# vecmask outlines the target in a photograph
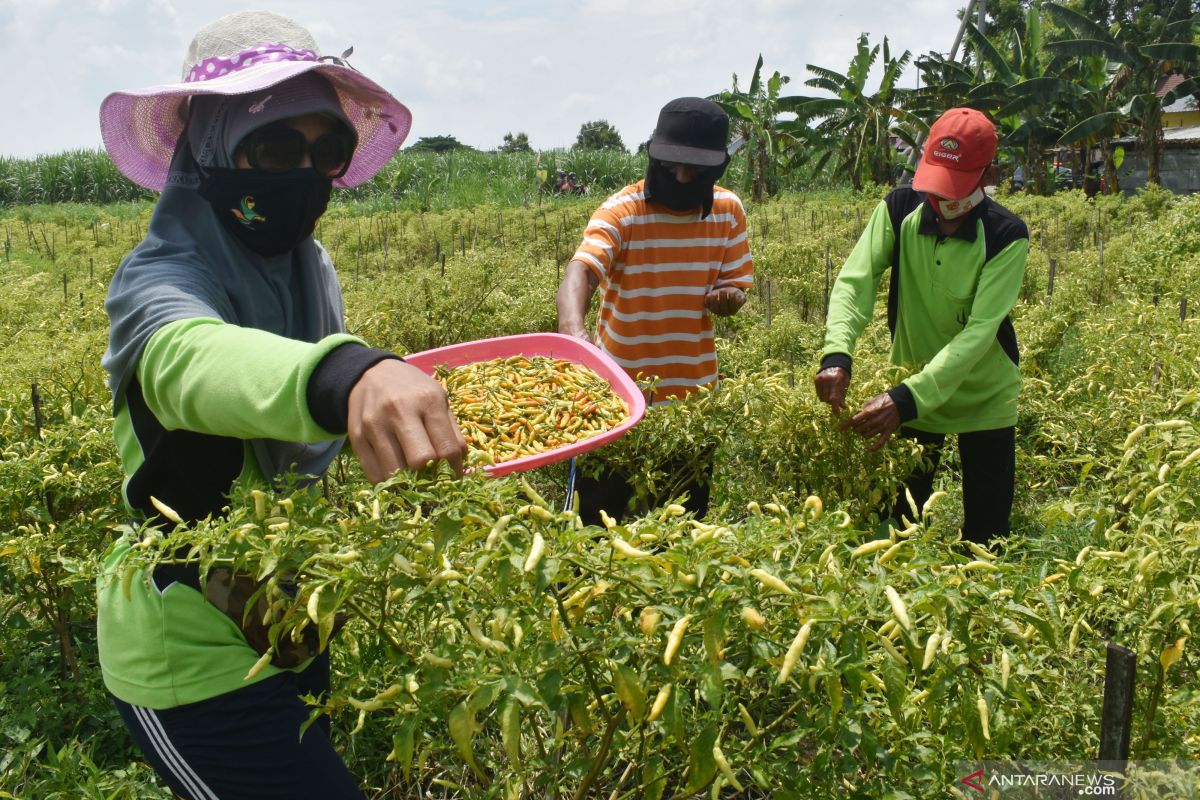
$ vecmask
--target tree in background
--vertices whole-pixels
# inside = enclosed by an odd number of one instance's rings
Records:
[[[1199,89],[1195,76],[1200,67],[1200,46],[1192,42],[1198,20],[1192,0],[1163,0],[1148,4],[1150,13],[1139,7],[1095,0],[1099,10],[1112,15],[1112,27],[1065,6],[1047,1],[1043,6],[1057,21],[1068,28],[1077,38],[1047,43],[1046,49],[1054,53],[1076,58],[1104,58],[1118,66],[1108,91],[1129,100],[1120,110],[1140,129],[1139,137],[1147,159],[1147,183],[1161,184],[1160,165],[1163,146],[1162,111],[1164,106]],[[1156,92],[1159,79],[1174,72],[1182,72],[1191,78],[1162,98]]]
[[[896,153],[892,145],[892,125],[911,117],[903,105],[909,90],[899,88],[896,83],[910,59],[909,50],[893,59],[886,36],[881,44],[870,48],[867,34],[862,34],[858,39],[857,52],[845,74],[811,64],[806,68],[816,76],[805,84],[829,92],[833,97],[793,98],[795,112],[802,121],[819,120],[814,130],[828,143],[820,167],[835,157],[834,176],[847,176],[856,190],[862,188],[865,180],[882,184],[895,182]],[[866,83],[872,68],[882,54],[882,71],[878,89],[867,94]]]
[[[763,58],[760,53],[747,90],[739,89],[738,78],[734,73],[732,88],[708,98],[720,105],[730,117],[732,134],[744,140],[746,157],[745,182],[753,201],[758,202],[777,191],[779,171],[795,166],[789,157],[789,145],[796,141],[798,135],[806,138],[808,131],[795,129],[790,121],[780,121],[779,114],[791,111],[801,98],[780,97],[780,89],[791,80],[777,71],[764,81],[762,77]]]
[[[1064,131],[1073,127],[1085,112],[1081,100],[1085,90],[1074,71],[1078,65],[1060,56],[1047,54],[1043,44],[1041,19],[1037,7],[1030,6],[1023,25],[999,32],[995,41],[985,36],[975,25],[968,22],[965,27],[977,64],[975,93],[984,104],[975,106],[992,111],[999,125],[1002,144],[1019,155],[1028,181],[1042,193],[1049,192],[1057,175],[1049,173],[1044,162],[1044,153],[1063,143]],[[1085,147],[1082,166],[1073,177],[1081,181],[1089,163]]]
[[[606,120],[588,121],[582,125],[576,141],[572,149],[577,150],[613,150],[625,152],[625,147],[617,130]]]
[[[1080,165],[1084,175],[1089,175],[1092,146],[1099,146],[1103,161],[1105,192],[1116,195],[1120,190],[1117,171],[1124,157],[1124,147],[1112,147],[1112,139],[1121,135],[1128,122],[1127,116],[1119,108],[1116,78],[1120,73],[1119,69],[1104,56],[1082,58],[1077,60],[1075,81],[1086,90],[1074,107],[1080,119],[1060,137],[1059,144],[1076,145],[1081,149]]]
[[[506,154],[527,153],[534,152],[529,143],[527,134],[523,132],[519,132],[514,136],[511,132],[505,134],[498,152]]]
[[[428,152],[443,153],[460,149],[473,149],[457,140],[454,136],[445,135],[422,137],[407,149],[414,152]]]

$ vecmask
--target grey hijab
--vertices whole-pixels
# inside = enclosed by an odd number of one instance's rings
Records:
[[[342,298],[333,265],[324,248],[310,236],[289,253],[266,258],[249,250],[227,233],[209,205],[196,191],[200,181],[196,166],[233,168],[233,151],[247,127],[244,97],[193,97],[190,121],[176,149],[166,185],[153,213],[146,236],[122,262],[112,280],[105,306],[110,319],[110,337],[101,365],[107,370],[115,410],[119,410],[145,344],[158,329],[169,322],[198,317],[218,318],[226,323],[265,331],[310,343],[345,330]],[[270,480],[292,471],[307,476],[321,475],[340,449],[345,439],[312,443],[257,439],[250,442],[260,468]],[[327,98],[317,96],[310,111],[326,111]]]

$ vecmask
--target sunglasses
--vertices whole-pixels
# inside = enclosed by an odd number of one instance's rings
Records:
[[[292,128],[279,126],[263,128],[252,132],[242,139],[239,148],[245,155],[251,167],[270,172],[281,172],[299,168],[307,155],[314,170],[322,176],[331,179],[342,177],[349,168],[351,159],[357,144],[357,135],[352,131],[343,129],[321,135],[310,144],[303,133]]]

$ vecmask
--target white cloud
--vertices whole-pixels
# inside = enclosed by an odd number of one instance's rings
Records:
[[[584,121],[606,118],[631,148],[647,136],[663,103],[675,96],[712,94],[730,86],[734,72],[744,87],[760,52],[767,75],[776,70],[793,78],[785,93],[808,94],[806,63],[843,71],[851,59],[859,33],[869,31],[872,45],[887,35],[894,52],[948,51],[957,28],[954,6],[935,0],[915,0],[907,4],[870,0],[852,4],[801,4],[789,0],[595,0],[571,3],[544,0],[467,0],[429,3],[412,0],[343,0],[335,6],[324,0],[291,0],[285,13],[308,27],[326,52],[336,54],[353,45],[352,63],[407,103],[414,113],[413,137],[447,133],[481,149],[498,146],[505,132],[525,131],[536,148],[570,147]],[[219,16],[245,9],[244,0],[213,0],[205,4],[150,0],[89,0],[83,4],[55,0],[0,0],[0,71],[29,79],[7,80],[0,91],[9,120],[0,129],[0,155],[21,156],[100,144],[96,118],[101,99],[113,90],[176,80],[185,50],[195,30]]]

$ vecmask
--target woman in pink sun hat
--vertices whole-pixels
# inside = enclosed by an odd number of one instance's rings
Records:
[[[335,186],[353,186],[368,180],[391,159],[408,132],[411,114],[395,98],[341,60],[322,57],[309,32],[289,19],[265,12],[243,12],[203,27],[190,45],[182,82],[114,93],[101,104],[101,125],[107,151],[123,173],[140,185],[162,191],[143,241],[125,258],[114,276],[106,303],[111,335],[103,360],[114,402],[114,431],[126,477],[123,496],[137,528],[163,522],[155,503],[172,507],[187,524],[225,513],[232,488],[250,485],[305,486],[317,481],[348,438],[369,481],[380,482],[400,468],[420,468],[443,458],[460,472],[466,447],[438,383],[389,352],[374,349],[345,331],[341,293],[330,257],[312,234]],[[164,565],[118,581],[138,532],[113,545],[98,583],[98,645],[105,685],[146,758],[176,794],[189,800],[362,798],[359,788],[330,744],[327,718],[299,734],[310,712],[299,696],[329,692],[329,656],[312,640],[272,643],[262,622],[266,596],[252,578],[215,568],[202,577],[196,564]],[[269,664],[246,679],[267,653]]]

